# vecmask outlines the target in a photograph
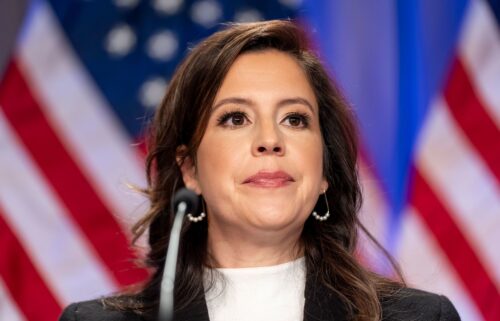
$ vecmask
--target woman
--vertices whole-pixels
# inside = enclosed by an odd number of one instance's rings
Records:
[[[151,202],[150,212],[133,228],[136,238],[148,230],[150,249],[147,262],[153,269],[152,277],[139,291],[72,305],[65,310],[60,320],[152,320],[157,316],[160,285],[169,233],[172,224],[171,197],[180,188],[187,187],[199,194],[203,205],[198,213],[190,213],[183,227],[175,288],[175,320],[460,320],[454,308],[445,297],[410,289],[369,272],[358,263],[354,255],[359,224],[357,215],[361,200],[356,166],[357,152],[356,134],[351,112],[318,60],[307,47],[303,34],[293,23],[285,21],[270,21],[257,23],[234,25],[209,37],[192,51],[176,72],[153,122],[147,165],[149,184],[146,192]]]

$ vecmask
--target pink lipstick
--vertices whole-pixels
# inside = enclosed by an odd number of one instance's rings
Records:
[[[260,171],[257,173],[247,178],[243,183],[251,186],[263,188],[275,188],[282,187],[288,185],[295,180],[287,173],[283,171],[268,172],[264,171]]]

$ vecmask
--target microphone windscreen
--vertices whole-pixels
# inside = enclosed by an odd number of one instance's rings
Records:
[[[178,206],[181,202],[185,202],[187,206],[186,213],[196,213],[198,206],[198,195],[194,192],[191,190],[187,188],[182,188],[175,193],[173,200],[174,211],[174,213]]]

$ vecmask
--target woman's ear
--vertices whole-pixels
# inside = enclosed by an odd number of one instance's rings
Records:
[[[326,192],[329,186],[328,182],[326,178],[323,178],[321,185],[321,192],[324,193]]]
[[[176,160],[179,167],[181,171],[184,184],[187,188],[193,191],[198,194],[201,194],[201,190],[199,182],[197,178],[196,172],[196,168],[194,162],[194,161],[191,157],[187,155],[187,147],[184,145],[182,145],[177,148],[176,153]]]

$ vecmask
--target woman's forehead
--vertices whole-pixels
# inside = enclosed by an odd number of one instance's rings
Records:
[[[232,102],[238,102],[238,100],[246,104],[257,103],[265,99],[287,103],[292,100],[316,108],[317,104],[314,91],[305,72],[294,56],[285,52],[269,49],[271,50],[254,51],[245,53],[239,56],[231,66],[228,71],[217,93],[212,106],[216,107],[225,100],[232,100]]]

